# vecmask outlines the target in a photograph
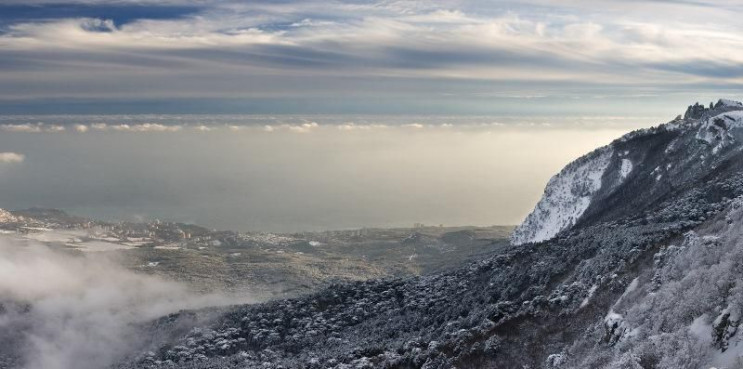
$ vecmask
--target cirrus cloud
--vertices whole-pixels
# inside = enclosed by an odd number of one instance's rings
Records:
[[[100,1],[85,1],[86,10],[44,19],[53,9],[46,0],[33,3],[40,17],[5,17],[0,35],[0,55],[5,73],[0,73],[0,100],[24,101],[41,106],[43,99],[76,99],[80,101],[136,99],[133,109],[146,110],[166,99],[195,99],[196,111],[209,104],[214,110],[239,109],[223,102],[227,99],[256,101],[246,111],[274,98],[270,110],[281,112],[291,106],[306,110],[328,110],[327,106],[308,101],[308,96],[334,106],[353,110],[358,100],[381,112],[410,109],[412,99],[425,101],[414,109],[446,107],[460,111],[472,110],[471,101],[487,104],[484,94],[503,96],[542,96],[546,99],[621,96],[640,93],[655,95],[739,90],[743,83],[743,71],[736,66],[743,64],[743,28],[738,21],[740,6],[731,1],[618,1],[614,0],[553,2],[546,0],[477,2],[465,0],[446,2],[391,1],[309,1],[274,2],[175,1],[168,6],[199,6],[150,17],[140,2],[119,2],[144,14],[119,21],[116,9]]]

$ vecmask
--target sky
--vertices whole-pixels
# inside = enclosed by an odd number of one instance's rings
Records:
[[[624,0],[426,1],[408,0],[294,1],[118,0],[4,0],[0,6],[0,114],[136,114],[140,113],[349,114],[556,115],[669,115],[690,102],[737,96],[743,83],[743,25],[739,21],[743,3],[723,0]]]

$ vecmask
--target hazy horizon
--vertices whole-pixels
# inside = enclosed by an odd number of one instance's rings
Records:
[[[0,145],[6,153],[18,154],[0,163],[0,208],[52,207],[95,218],[130,221],[158,219],[192,223],[219,229],[285,232],[374,227],[408,227],[418,222],[430,225],[516,225],[526,216],[541,195],[547,180],[569,162],[633,129],[647,127],[663,121],[653,117],[528,117],[364,116],[279,116],[106,115],[102,116],[0,116]]]

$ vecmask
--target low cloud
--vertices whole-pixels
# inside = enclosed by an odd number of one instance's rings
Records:
[[[0,352],[18,358],[25,369],[94,369],[106,367],[139,349],[148,336],[139,331],[138,324],[181,310],[228,304],[235,301],[216,295],[198,295],[191,293],[182,285],[125,269],[99,253],[76,256],[38,244],[28,243],[3,236],[0,240],[0,339]]]
[[[178,134],[231,132],[248,134],[275,133],[297,133],[301,134],[339,132],[348,133],[387,130],[435,130],[468,131],[482,129],[555,126],[560,128],[581,127],[627,126],[642,121],[662,122],[666,117],[627,116],[623,117],[608,116],[542,117],[498,117],[478,116],[453,119],[447,116],[408,116],[390,117],[358,116],[353,118],[358,120],[346,120],[346,116],[307,117],[303,116],[285,117],[278,118],[271,116],[238,116],[209,120],[204,123],[203,118],[180,115],[157,115],[145,117],[135,117],[119,116],[87,118],[83,116],[50,117],[46,122],[26,123],[0,124],[0,131],[23,135],[28,133],[39,134],[58,134],[69,135],[93,133],[121,133],[154,134],[167,133]],[[117,123],[101,122],[99,119],[107,119]],[[18,161],[10,157],[6,161]]]
[[[5,124],[0,126],[0,130],[8,132],[26,132],[35,133],[42,132],[41,125],[23,124]]]
[[[97,131],[107,131],[130,132],[176,132],[181,130],[183,126],[177,125],[166,125],[154,123],[131,124],[115,124],[111,125],[102,123],[91,124],[90,128]]]
[[[310,132],[310,131],[319,127],[319,124],[315,122],[307,122],[309,123],[304,123],[300,125],[294,126],[289,126],[288,128],[292,131],[301,133]]]
[[[213,130],[215,128],[213,127],[212,127],[204,125],[200,125],[193,127],[196,130],[202,132],[208,132]]]
[[[317,122],[308,122],[300,124],[288,124],[266,125],[263,127],[263,131],[267,132],[282,131],[286,130],[286,131],[298,133],[308,133],[313,131],[321,127]]]
[[[0,152],[0,163],[20,163],[24,161],[25,159],[25,155],[17,153],[11,152]]]
[[[426,127],[422,124],[418,123],[412,123],[410,124],[406,124],[402,126],[408,128],[421,129]]]
[[[337,126],[337,129],[344,131],[364,130],[381,129],[385,129],[390,127],[384,124],[356,124],[352,122],[343,124]]]
[[[65,127],[60,125],[49,125],[41,123],[32,124],[30,123],[23,124],[6,124],[0,125],[0,131],[10,132],[31,133],[38,133],[47,132],[52,133],[65,131]]]

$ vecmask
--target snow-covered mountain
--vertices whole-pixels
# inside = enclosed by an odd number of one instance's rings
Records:
[[[632,132],[570,164],[550,181],[542,200],[513,236],[514,246],[463,268],[421,278],[406,278],[335,285],[307,297],[231,309],[220,318],[143,350],[140,356],[121,364],[119,368],[255,368],[619,368],[647,369],[738,368],[743,359],[740,323],[743,312],[743,247],[740,242],[743,225],[743,143],[742,104],[723,100],[711,106],[691,105],[684,116],[654,128]],[[191,315],[181,314],[158,321],[147,336],[162,337],[180,329]],[[525,243],[541,241],[540,247],[524,247]]]
[[[707,108],[698,104],[689,107],[684,118],[679,117],[671,122],[654,128],[632,132],[604,147],[598,149],[572,162],[550,180],[540,201],[522,224],[515,229],[511,238],[512,243],[517,245],[548,240],[593,216],[592,221],[643,210],[675,188],[695,180],[739,153],[740,148],[733,145],[743,140],[743,104],[730,100],[721,100]]]
[[[722,100],[711,106],[691,105],[683,116],[661,126],[630,133],[570,164],[550,181],[543,198],[514,236],[514,244],[463,267],[426,276],[336,283],[307,296],[258,304],[175,313],[141,326],[128,354],[113,367],[121,369],[208,368],[428,368],[554,368],[661,369],[740,368],[743,361],[743,232],[743,128],[740,103]],[[539,241],[539,248],[528,244]]]
[[[121,364],[121,368],[165,368],[184,366],[195,368],[265,367],[270,368],[582,368],[734,368],[743,359],[739,329],[743,307],[738,285],[743,278],[740,239],[743,190],[743,132],[740,118],[743,104],[722,100],[711,106],[691,105],[685,115],[661,126],[630,133],[570,164],[549,182],[542,201],[513,235],[514,246],[466,267],[422,278],[406,278],[337,285],[303,298],[235,308],[213,323],[198,326],[175,340],[155,345],[134,360]],[[188,321],[188,314],[159,322],[151,334],[160,337]],[[541,242],[540,247],[523,247],[528,242]]]

